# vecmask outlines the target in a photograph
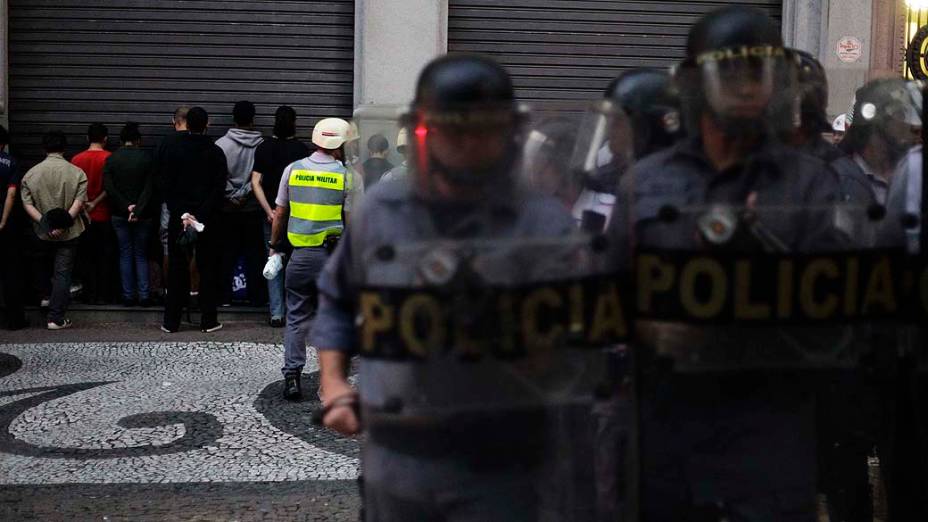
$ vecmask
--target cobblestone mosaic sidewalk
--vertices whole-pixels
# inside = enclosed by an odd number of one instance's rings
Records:
[[[0,344],[0,519],[14,519],[165,520],[356,520],[359,442],[337,436],[310,423],[310,412],[318,403],[308,398],[297,404],[281,400],[281,347],[275,344],[220,342],[78,342],[74,343]],[[317,386],[316,360],[309,360],[302,386],[310,397]]]

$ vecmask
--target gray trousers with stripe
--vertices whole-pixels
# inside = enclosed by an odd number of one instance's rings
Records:
[[[284,365],[281,371],[285,377],[289,374],[302,372],[306,359],[307,340],[311,324],[311,320],[315,313],[317,305],[317,295],[316,280],[328,257],[327,249],[314,247],[294,249],[286,269],[285,283],[287,304],[284,343]]]

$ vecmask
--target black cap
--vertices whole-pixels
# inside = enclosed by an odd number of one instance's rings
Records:
[[[740,6],[730,6],[713,11],[702,17],[692,28],[687,39],[687,57],[694,58],[705,52],[747,46],[747,47],[764,46],[783,47],[783,39],[774,20],[758,9]]]
[[[62,208],[52,208],[44,214],[42,219],[47,230],[53,230],[60,229],[64,230],[69,228],[74,225],[74,220],[68,212],[68,211]]]
[[[514,101],[514,90],[510,76],[502,66],[490,58],[479,55],[462,53],[443,56],[429,63],[419,76],[414,103],[416,108],[431,111],[454,111],[485,106],[511,105]]]

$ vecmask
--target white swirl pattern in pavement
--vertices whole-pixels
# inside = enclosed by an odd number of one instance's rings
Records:
[[[244,343],[81,343],[0,345],[5,368],[21,362],[22,366],[0,380],[0,464],[0,484],[228,482],[353,479],[358,473],[357,443],[309,425],[312,401],[293,405],[271,396],[280,378],[282,351],[279,345]],[[282,414],[301,430],[280,431]],[[309,373],[317,370],[315,358],[310,356],[305,370]],[[316,390],[304,389],[308,396]]]

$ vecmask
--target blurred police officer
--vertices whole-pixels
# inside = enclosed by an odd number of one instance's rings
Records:
[[[583,188],[573,208],[574,217],[581,223],[586,222],[589,229],[593,222],[598,223],[601,230],[608,222],[615,202],[614,194],[620,177],[634,162],[674,144],[683,134],[679,99],[672,87],[670,75],[666,72],[654,69],[640,68],[627,71],[612,81],[604,92],[604,103],[600,108],[604,118],[610,120],[603,142],[594,144],[595,150],[589,150],[588,159],[581,167],[583,174]],[[608,115],[612,110],[621,114],[617,117]],[[597,219],[595,215],[603,216]]]
[[[824,160],[838,175],[841,189],[839,199],[854,205],[869,206],[876,202],[875,196],[865,173],[855,161],[843,151],[826,140],[822,134],[831,130],[826,113],[828,105],[828,83],[825,71],[821,63],[808,52],[800,50],[793,50],[798,62],[798,89],[800,104],[800,125],[792,130],[791,135],[785,137],[785,141],[799,147],[805,152]]]
[[[401,163],[388,171],[380,178],[385,181],[405,178],[408,172],[408,130],[405,128],[401,128],[397,133],[395,149],[403,159]]]
[[[923,323],[917,322],[893,329],[893,340],[898,349],[888,354],[896,356],[895,365],[882,382],[881,396],[885,401],[885,413],[881,420],[877,450],[882,478],[886,493],[888,520],[924,520],[928,515],[924,500],[928,494],[928,445],[925,441],[928,430],[928,417],[925,413],[928,400],[928,335]],[[918,145],[902,155],[892,176],[886,204],[887,213],[880,236],[881,245],[906,249],[912,268],[924,270],[928,228],[923,227],[928,214],[925,197],[928,187],[924,186],[924,145]],[[916,91],[920,86],[910,81],[906,86],[911,96],[912,107],[923,116],[922,93]],[[897,116],[911,111],[897,109],[893,111]],[[891,126],[901,123],[897,120]]]
[[[818,423],[817,427],[820,486],[827,499],[830,516],[837,520],[869,520],[873,517],[868,468],[868,457],[874,445],[873,428],[875,403],[872,397],[874,390],[864,382],[865,375],[858,368],[837,370],[823,375],[818,383],[817,408]],[[826,114],[828,103],[828,85],[825,71],[820,62],[807,52],[793,49],[798,65],[798,93],[800,104],[800,125],[790,131],[783,140],[826,162],[839,177],[840,189],[838,200],[852,207],[867,209],[876,203],[876,198],[867,176],[856,162],[846,153],[826,140],[822,134],[831,130]],[[857,236],[862,246],[875,244],[875,227],[864,227]]]
[[[316,309],[316,280],[327,258],[342,234],[346,220],[345,204],[351,189],[352,178],[344,164],[344,145],[348,139],[350,130],[349,122],[338,118],[326,118],[317,123],[313,130],[312,141],[318,148],[312,155],[289,165],[283,172],[275,201],[276,205],[268,251],[272,256],[280,250],[284,230],[293,249],[286,271],[285,283],[287,299],[284,362],[282,372],[285,379],[283,397],[292,401],[301,398],[301,375],[306,359],[307,338],[311,319]]]
[[[858,90],[855,97],[853,124],[841,144],[841,148],[846,151],[866,174],[879,204],[885,204],[892,176],[907,152],[919,142],[921,130],[920,109],[920,95],[912,82],[897,78],[886,78],[872,81]]]
[[[777,142],[777,137],[795,123],[795,63],[788,59],[777,25],[760,11],[742,6],[717,9],[699,20],[689,33],[686,59],[676,72],[689,137],[672,147],[641,160],[620,181],[617,208],[610,226],[613,245],[685,251],[772,252],[806,252],[843,244],[847,238],[836,231],[830,213],[818,209],[830,207],[838,191],[837,176],[821,161]],[[778,329],[701,328],[659,324],[640,330],[634,353],[639,393],[640,509],[643,520],[815,520],[815,439],[812,395],[794,371],[768,369],[797,363],[790,348],[797,341]]]
[[[434,284],[447,276],[476,292],[485,277],[500,278],[531,273],[544,256],[520,260],[503,253],[489,273],[473,274],[483,268],[469,256],[497,255],[497,249],[518,250],[520,238],[559,238],[572,234],[573,224],[567,210],[549,198],[530,195],[518,188],[513,170],[519,156],[520,119],[509,74],[491,59],[460,53],[431,61],[419,77],[414,102],[404,124],[410,138],[408,175],[393,182],[378,183],[366,196],[349,230],[319,279],[320,309],[311,337],[319,352],[325,425],[349,436],[360,432],[362,419],[366,435],[363,465],[366,513],[371,520],[532,520],[538,518],[539,502],[534,483],[541,454],[545,415],[531,397],[534,383],[517,368],[486,358],[464,364],[449,354],[411,363],[362,358],[359,369],[360,398],[346,380],[347,359],[356,351],[355,306],[361,286]],[[468,293],[459,288],[450,294],[454,300],[466,300]],[[474,306],[453,313],[479,313]],[[570,369],[558,366],[559,375],[568,375]]]

